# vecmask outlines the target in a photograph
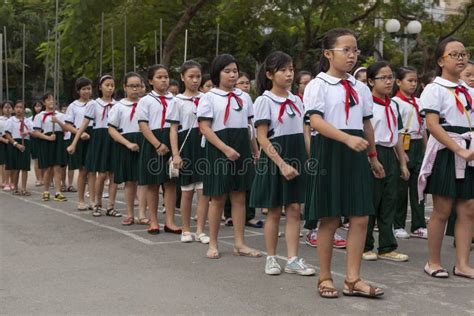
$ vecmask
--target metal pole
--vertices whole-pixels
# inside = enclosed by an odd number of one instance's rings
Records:
[[[127,72],[127,18],[125,15],[124,20],[124,77]]]
[[[405,67],[408,66],[408,40],[407,33],[407,29],[405,26],[404,30],[403,47],[403,53],[404,51],[403,58],[403,64]]]
[[[57,63],[58,57],[58,18],[59,4],[59,0],[56,0],[56,6],[55,27],[55,49],[54,68],[54,72],[53,93],[55,101],[56,103],[57,101],[58,94],[57,87],[57,74],[58,70],[57,67],[58,61]]]
[[[8,63],[8,59],[7,52],[8,54],[7,37],[7,33],[6,26],[4,26],[4,34],[3,32],[4,38],[4,47],[5,65],[5,84],[6,91],[5,93],[7,101],[9,98],[9,78]]]
[[[60,88],[60,68],[61,50],[61,39],[59,35],[58,38],[58,48],[57,67],[57,81],[56,79],[57,85],[56,89],[58,96],[58,100],[57,98],[58,106],[57,110],[59,110]]]
[[[186,62],[187,58],[187,49],[188,35],[188,31],[186,28],[185,33],[185,40],[184,55],[184,62]]]
[[[160,64],[164,63],[163,62],[163,45],[162,41],[163,33],[163,20],[164,19],[160,18]]]
[[[26,27],[24,23],[23,26],[23,43],[22,48],[23,46],[22,57],[22,101],[25,102],[25,64],[26,46]]]
[[[136,46],[133,46],[133,71],[136,72]]]
[[[113,26],[111,29],[111,59],[112,75],[115,79],[115,70],[114,53],[114,35]]]
[[[217,28],[216,41],[216,56],[218,55],[219,51],[219,44],[220,30],[220,26],[221,25],[217,24]]]
[[[155,57],[155,64],[159,63],[158,62],[158,58],[157,43],[157,32],[155,29],[154,34],[154,41]]]
[[[101,19],[100,44],[100,59],[99,72],[99,76],[102,76],[103,57],[104,31],[104,14],[103,11],[101,15]]]
[[[46,55],[45,72],[45,77],[44,84],[43,95],[46,94],[48,77],[49,65],[49,46],[50,30],[48,30],[47,35],[47,48]]]
[[[4,34],[0,33],[0,101],[3,102],[3,55],[3,35]]]

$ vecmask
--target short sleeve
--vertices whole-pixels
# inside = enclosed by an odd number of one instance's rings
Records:
[[[25,123],[29,132],[31,133],[33,131],[34,127],[33,121],[31,119],[27,119],[26,118]]]
[[[39,114],[35,116],[33,124],[33,129],[38,130],[42,130],[42,120],[43,114]]]
[[[253,119],[254,117],[254,104],[249,94],[245,93],[244,92],[243,96],[246,100],[247,107],[247,111],[248,119]]]
[[[168,108],[166,114],[166,122],[173,124],[174,123],[175,124],[180,123],[182,119],[181,114],[181,109],[184,105],[182,100],[176,97],[175,102],[173,102]]]
[[[120,125],[120,114],[119,105],[114,105],[116,106],[113,106],[109,113],[108,120],[108,125],[117,129],[119,129]]]
[[[198,121],[208,120],[211,121],[214,119],[214,113],[213,109],[212,98],[209,93],[206,93],[200,100],[197,111]]]
[[[141,98],[139,102],[138,101],[137,110],[137,117],[139,124],[140,122],[144,122],[148,123],[149,121],[149,113],[150,101],[150,97],[148,96]]]
[[[96,111],[95,111],[97,103],[95,102],[97,101],[93,101],[88,103],[85,110],[84,117],[90,120],[95,121]]]
[[[5,125],[4,129],[3,134],[2,136],[8,133],[9,134],[10,134],[11,136],[13,127],[12,120],[10,119],[8,119],[5,124]]]
[[[362,105],[363,119],[366,120],[371,119],[373,116],[373,107],[374,105],[372,95],[370,90],[367,86],[363,85],[362,84],[361,95],[361,99],[363,103]]]
[[[326,94],[324,92],[324,81],[314,78],[308,85],[305,89],[303,98],[303,102],[305,106],[307,116],[310,116],[314,114],[318,114],[324,117],[325,109],[325,98]]]
[[[271,125],[271,106],[270,102],[267,102],[268,98],[263,96],[261,96],[256,99],[255,105],[254,103],[255,111],[255,115],[254,119],[255,123],[254,122],[255,127],[259,127],[258,126],[263,124],[267,125]]]
[[[65,116],[66,114],[65,121],[65,122],[70,124],[74,125],[75,116],[75,112],[74,112],[72,104],[70,105],[69,105],[66,111]]]
[[[420,111],[424,113],[434,113],[439,114],[441,111],[441,105],[442,99],[440,93],[439,86],[435,84],[428,84],[425,88],[420,97]]]

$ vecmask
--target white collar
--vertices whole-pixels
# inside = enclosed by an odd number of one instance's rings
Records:
[[[95,101],[100,105],[103,107],[107,106],[110,103],[106,102],[100,98],[97,98]],[[112,98],[111,104],[115,104],[117,102],[113,99]]]
[[[204,94],[200,92],[198,92],[198,94],[192,97],[186,96],[183,94],[179,94],[175,97],[177,98],[185,101],[193,101],[197,98],[202,98]]]
[[[327,82],[332,85],[335,85],[339,83],[342,79],[330,75],[324,72],[320,72],[317,76],[317,78],[319,78]],[[348,74],[347,75],[347,79],[353,86],[356,85],[356,80],[352,75]]]
[[[164,95],[164,97],[169,100],[174,98],[172,97],[174,97],[172,93],[168,92]],[[162,95],[159,95],[156,91],[152,90],[149,94],[155,97],[159,97]]]
[[[131,106],[135,103],[138,103],[138,101],[136,102],[132,102],[128,100],[125,98],[123,98],[123,99],[119,101],[122,104],[126,106]]]
[[[265,96],[269,98],[276,103],[282,103],[286,101],[286,99],[288,99],[294,103],[297,103],[296,96],[291,93],[292,92],[288,91],[288,97],[286,98],[275,95],[275,94],[268,90],[267,90],[261,95],[264,96]]]
[[[229,92],[227,92],[218,88],[213,88],[208,92],[211,92],[218,95],[223,96],[227,96]],[[235,88],[230,92],[233,92],[235,95],[240,96],[243,94],[243,91],[237,88]]]
[[[461,79],[458,84],[445,79],[439,76],[437,76],[433,82],[434,83],[435,83],[448,88],[455,88],[459,85],[466,85]]]
[[[84,103],[79,101],[80,100],[75,100],[72,104],[79,107],[83,107],[89,102],[91,101],[89,101]]]

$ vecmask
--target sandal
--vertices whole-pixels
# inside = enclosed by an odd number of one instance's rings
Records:
[[[83,203],[79,203],[78,207],[77,208],[78,211],[84,211],[88,210],[88,206],[87,206]]]
[[[429,263],[426,263],[426,264],[424,268],[424,272],[432,277],[437,278],[448,278],[449,276],[449,274],[447,270],[443,268],[437,269],[435,270],[430,268]]]
[[[343,289],[343,294],[346,296],[354,296],[370,298],[375,298],[383,295],[384,294],[383,290],[377,287],[374,287],[369,285],[369,292],[367,292],[360,290],[356,289],[355,286],[358,283],[363,281],[359,277],[358,279],[352,282],[345,280],[344,283],[347,287],[347,289]]]
[[[117,217],[121,217],[122,215],[122,214],[113,208],[108,208],[110,209],[107,209],[105,214],[106,216]]]
[[[255,258],[260,257],[263,255],[258,250],[247,247],[246,247],[239,249],[238,249],[234,247],[233,254],[233,255],[238,256],[251,257]]]
[[[160,234],[160,230],[158,226],[158,228],[153,228],[149,227],[147,230],[148,233],[152,235],[156,235]]]
[[[466,278],[470,279],[474,279],[474,275],[471,275],[463,273],[458,271],[457,273],[456,270],[456,266],[454,266],[453,269],[453,275]]]
[[[64,192],[62,193],[67,192],[67,186],[66,185],[62,185],[60,189],[60,192]]]
[[[169,227],[165,224],[164,229],[165,232],[175,234],[180,234],[182,233],[182,229],[181,228],[173,229]]]
[[[27,191],[23,190],[22,192],[21,190],[21,195],[24,196],[31,196],[31,193]]]
[[[247,221],[245,225],[250,227],[257,228],[263,228],[264,224],[265,223],[261,220],[251,219],[253,220]]]
[[[318,287],[319,295],[323,298],[338,298],[338,292],[336,288],[328,286],[321,285],[322,283],[326,281],[330,281],[333,282],[332,278],[327,278],[323,279],[320,279],[318,282]]]
[[[142,225],[149,225],[151,221],[149,220],[151,219],[145,218],[139,218],[137,224]]]
[[[126,218],[122,220],[121,224],[125,226],[128,226],[134,224],[134,218],[132,217],[126,217]]]
[[[92,212],[92,216],[97,217],[98,217],[102,216],[101,207],[100,205],[96,205],[94,208],[94,210]]]
[[[212,246],[209,246],[208,250],[206,254],[206,257],[209,259],[219,259],[220,257],[220,256],[219,252],[217,248]]]
[[[22,195],[20,191],[18,190],[14,190],[12,193],[13,195],[18,196]]]
[[[73,186],[68,186],[66,190],[68,192],[77,192],[77,188],[76,190]]]
[[[39,187],[43,185],[40,181],[36,181],[35,184],[36,187]]]

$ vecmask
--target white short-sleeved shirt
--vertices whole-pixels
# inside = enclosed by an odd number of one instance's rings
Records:
[[[349,74],[347,79],[352,87],[357,92],[359,103],[349,108],[349,116],[346,123],[346,112],[345,108],[346,92],[344,86],[340,83],[341,79],[330,75],[326,73],[321,72],[306,86],[303,99],[306,112],[307,115],[318,114],[322,115],[325,121],[329,123],[338,129],[342,129],[363,130],[363,120],[372,118],[373,103],[371,93],[368,87]]]
[[[391,98],[398,106],[399,113],[402,120],[403,126],[403,133],[408,132],[406,133],[410,134],[411,139],[422,139],[425,131],[425,126],[422,120],[421,129],[420,124],[418,120],[418,116],[415,107],[410,103],[403,100],[397,96]],[[419,107],[420,104],[419,99],[415,98],[416,103]],[[410,126],[407,125],[410,118]]]
[[[13,139],[18,139],[22,138],[21,131],[20,133],[21,125],[21,120],[15,117],[15,116],[11,116],[6,122],[5,126],[4,133],[7,133],[11,135]],[[33,130],[33,123],[30,118],[25,118],[24,121],[25,126],[24,127],[24,131],[29,133],[23,138],[28,140],[30,139],[30,135],[29,135]]]
[[[52,112],[41,111],[43,112],[41,112],[35,116],[34,123],[34,129],[37,130],[42,131],[42,133],[50,133],[54,131],[55,132],[63,132],[62,128],[61,127],[58,123],[53,123],[52,120]],[[57,119],[63,123],[65,123],[66,116],[62,113],[55,110],[54,115]]]
[[[279,97],[270,91],[265,91],[261,96],[257,98],[254,104],[255,112],[255,126],[262,124],[267,124],[269,127],[268,138],[271,139],[288,135],[301,134],[303,133],[304,119],[304,107],[299,97],[295,96],[290,92],[288,92],[288,98]],[[287,99],[295,105],[296,109],[292,105],[288,104],[285,105],[285,110],[281,117],[281,123],[279,117],[281,107]]]
[[[426,86],[420,97],[420,103],[422,110],[426,113],[435,113],[439,114],[441,121],[441,125],[444,126],[463,127],[470,128],[474,122],[474,113],[472,109],[473,104],[469,106],[472,108],[468,112],[471,122],[471,126],[469,126],[469,121],[466,114],[460,112],[456,105],[456,99],[454,95],[450,90],[454,91],[454,89],[459,85],[450,81],[437,76],[434,81]],[[474,89],[467,86],[467,84],[460,80],[459,84],[465,87],[469,92],[474,101]],[[459,97],[463,104],[467,107],[468,103],[463,93],[459,93]]]
[[[4,135],[5,123],[6,125],[6,123],[9,118],[8,118],[4,116],[0,116],[0,136]]]
[[[164,128],[169,128],[170,124],[166,122],[166,113],[168,109],[174,106],[175,99],[173,95],[169,92],[164,96],[166,100],[166,105],[162,104],[160,99],[160,95],[154,91],[152,91],[139,100],[137,111],[138,113],[138,122],[147,122],[151,130],[154,130]]]
[[[80,128],[82,124],[86,111],[86,109],[89,103],[94,103],[94,100],[91,100],[86,103],[81,102],[78,100],[76,100],[70,104],[67,109],[66,114],[66,123],[70,123],[71,124],[76,128]],[[90,121],[88,126],[92,126],[94,122]]]
[[[168,107],[166,118],[167,123],[178,123],[180,126],[179,131],[185,131],[191,128],[198,128],[199,126],[197,120],[197,108],[201,98],[205,95],[199,92],[198,94],[192,97],[189,97],[182,94],[178,94],[175,98],[175,101],[172,107]]]
[[[138,102],[136,103],[130,101],[126,99],[122,99],[113,106],[109,113],[108,120],[108,125],[113,127],[117,129],[121,134],[136,133],[140,132],[138,124]],[[135,104],[136,104],[135,109],[133,116],[131,115]]]
[[[197,112],[199,120],[212,120],[212,130],[216,132],[228,128],[248,128],[248,119],[253,118],[254,114],[253,104],[251,98],[248,94],[237,88],[232,91],[240,100],[243,104],[239,104],[235,97],[231,97],[230,102],[229,116],[225,124],[224,123],[225,114],[228,101],[228,92],[222,90],[217,88],[213,88],[200,100]]]
[[[371,121],[374,130],[375,144],[387,147],[393,147],[397,144],[398,140],[398,135],[403,132],[403,125],[400,119],[399,114],[396,103],[391,100],[390,107],[392,110],[395,117],[393,117],[391,111],[388,112],[390,120],[390,127],[389,129],[387,118],[386,110],[385,105],[378,103],[374,101],[373,114]]]
[[[84,117],[94,122],[94,129],[107,128],[108,126],[108,116],[112,106],[117,102],[113,99],[111,103],[106,102],[99,98],[88,103],[86,108]]]

